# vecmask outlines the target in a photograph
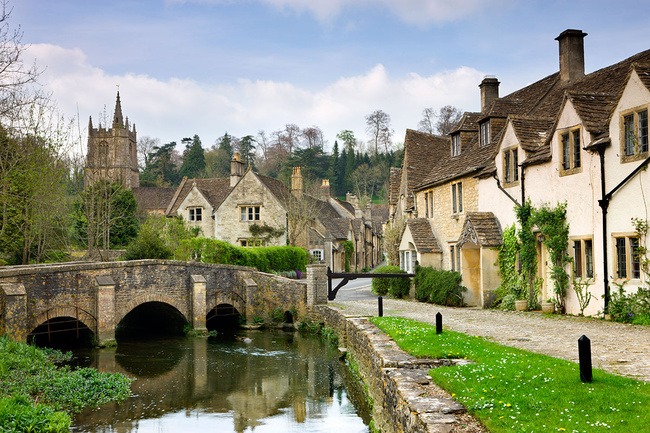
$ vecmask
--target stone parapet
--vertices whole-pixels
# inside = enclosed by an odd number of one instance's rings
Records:
[[[323,306],[312,309],[312,319],[336,330],[339,335],[339,340],[359,366],[359,373],[367,385],[369,396],[374,400],[373,417],[377,429],[386,433],[414,432],[419,433],[442,433],[449,432],[460,423],[455,414],[465,413],[466,409],[460,403],[448,398],[428,396],[423,384],[431,386],[427,371],[431,368],[469,362],[464,360],[450,360],[418,359],[401,350],[394,341],[380,330],[365,317],[346,317],[333,309]]]

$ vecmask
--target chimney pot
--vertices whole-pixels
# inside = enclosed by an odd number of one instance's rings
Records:
[[[481,94],[481,111],[483,112],[487,110],[495,99],[499,98],[499,85],[500,83],[496,77],[491,75],[486,75],[483,80],[479,86]]]
[[[567,29],[559,35],[556,39],[559,43],[559,57],[560,77],[563,82],[571,82],[580,79],[585,75],[584,58],[584,37],[588,35],[580,30],[572,29]]]

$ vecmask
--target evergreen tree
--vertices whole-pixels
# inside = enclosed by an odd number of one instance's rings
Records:
[[[241,155],[242,161],[246,166],[255,167],[254,163],[255,153],[255,140],[252,135],[248,135],[241,138],[238,145],[238,149]]]
[[[172,160],[172,155],[177,142],[171,142],[161,146],[155,146],[153,151],[150,155],[150,160],[140,177],[142,180],[154,182],[158,186],[172,186],[177,184],[178,178],[178,173],[175,165]]]
[[[338,141],[335,140],[332,153],[330,160],[330,164],[328,172],[328,176],[330,180],[331,190],[331,194],[334,196],[338,195],[340,187],[339,180],[340,175],[339,158],[340,160],[339,152]]]
[[[190,143],[186,144],[186,149],[184,153],[184,160],[179,171],[179,175],[181,178],[185,176],[189,178],[196,178],[205,171],[205,161],[204,150],[198,135],[194,135],[194,136]]]

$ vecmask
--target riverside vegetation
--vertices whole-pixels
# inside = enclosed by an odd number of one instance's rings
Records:
[[[121,374],[101,373],[94,369],[84,368],[73,370],[66,366],[56,365],[70,360],[71,356],[52,349],[42,349],[1,337],[0,342],[0,433],[39,432],[55,433],[68,432],[71,422],[70,413],[75,413],[86,407],[98,407],[113,401],[122,401],[130,395],[131,379]]]
[[[433,369],[429,372],[434,382],[449,392],[453,398],[465,405],[470,413],[475,416],[493,433],[509,432],[634,432],[647,431],[650,420],[650,410],[646,403],[650,398],[650,384],[594,370],[593,383],[580,382],[579,365],[570,362],[499,345],[483,339],[445,330],[443,334],[436,334],[435,327],[408,319],[384,317],[370,320],[392,337],[401,348],[417,357],[469,359],[475,362],[468,365]]]

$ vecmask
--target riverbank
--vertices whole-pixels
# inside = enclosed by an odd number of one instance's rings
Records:
[[[477,420],[468,414],[465,407],[452,399],[452,396],[432,382],[428,374],[429,369],[444,365],[463,364],[466,360],[419,359],[406,353],[398,347],[396,343],[365,317],[355,317],[347,316],[332,308],[325,306],[313,310],[313,319],[318,320],[336,331],[339,336],[339,343],[358,366],[359,374],[366,384],[369,398],[371,402],[374,426],[383,433],[411,432],[418,433],[477,433],[486,431]]]
[[[1,337],[0,342],[0,428],[1,432],[47,432],[60,433],[69,431],[71,421],[69,413],[77,412],[85,407],[97,407],[112,401],[118,402],[127,398],[131,393],[130,388],[131,380],[124,375],[103,373],[88,368],[73,370],[67,367],[58,367],[57,363],[66,361],[70,358],[60,352],[49,349],[45,350]]]

